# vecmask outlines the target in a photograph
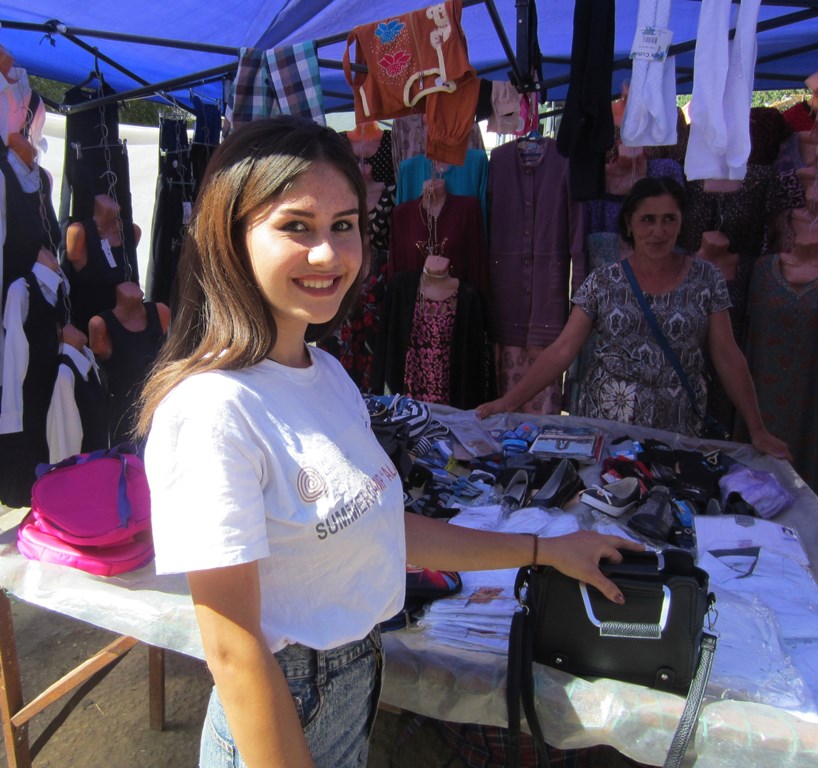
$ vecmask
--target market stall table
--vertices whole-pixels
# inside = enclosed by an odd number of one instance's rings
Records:
[[[0,533],[0,584],[19,599],[90,623],[152,646],[200,658],[204,657],[185,576],[156,576],[152,566],[114,577],[95,577],[74,569],[26,560],[17,550],[15,527]],[[604,743],[641,762],[661,765],[683,706],[681,697],[611,680],[587,681],[536,665],[537,706],[547,740],[564,749]],[[383,636],[387,658],[382,703],[445,720],[505,726],[505,658],[498,654],[455,649],[432,641],[421,630],[400,630]],[[758,702],[724,689],[717,678],[711,680],[692,750],[701,766],[733,766],[740,764],[780,768],[818,765],[818,718],[813,711],[800,715],[795,710]],[[800,481],[787,463],[760,456],[748,446],[722,444],[738,461],[774,472],[794,496],[794,504],[774,521],[797,530],[813,571],[818,565],[818,528],[812,523],[818,513],[818,498]],[[703,444],[666,433],[607,422],[556,416],[534,419],[539,423],[601,426],[609,436],[654,437],[682,448],[703,448]],[[435,417],[445,422],[475,423],[473,414],[435,407]],[[12,626],[0,635],[5,670],[14,655]],[[518,414],[492,417],[484,426],[497,427],[514,426],[523,418]],[[19,708],[20,702],[9,708],[9,687],[5,687],[4,721]],[[589,466],[582,471],[588,485],[598,480],[598,467]],[[108,653],[124,652],[129,640],[123,640]]]

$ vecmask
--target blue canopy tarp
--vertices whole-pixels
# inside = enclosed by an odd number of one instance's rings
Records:
[[[85,81],[97,62],[109,85],[119,92],[171,82],[168,90],[184,101],[189,89],[220,99],[222,75],[234,71],[241,46],[267,48],[309,40],[317,40],[327,110],[348,108],[351,96],[339,66],[346,32],[354,26],[424,7],[424,0],[388,0],[380,4],[359,0],[247,0],[240,3],[219,3],[200,0],[145,0],[121,4],[115,0],[27,0],[15,4],[0,2],[0,42],[29,73],[73,84]],[[758,60],[755,76],[755,90],[801,88],[805,77],[818,69],[818,0],[777,0],[763,3],[759,17]],[[485,78],[505,78],[509,70],[508,49],[516,49],[518,0],[466,0],[461,20],[468,39],[471,62]],[[565,97],[571,51],[574,7],[572,0],[538,0],[537,30],[549,100],[560,100]],[[671,13],[674,46],[678,46],[677,66],[678,92],[691,90],[693,53],[701,3],[697,0],[674,0]],[[612,90],[615,94],[629,73],[628,56],[635,32],[638,0],[616,0],[616,66]]]

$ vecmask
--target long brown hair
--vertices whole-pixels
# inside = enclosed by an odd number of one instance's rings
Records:
[[[284,194],[299,176],[320,162],[330,163],[346,177],[359,199],[359,225],[364,257],[356,280],[347,292],[335,317],[327,323],[307,326],[306,341],[314,341],[331,333],[352,308],[369,268],[366,189],[358,164],[347,144],[334,130],[290,115],[251,122],[230,134],[212,156],[198,195],[177,270],[177,302],[170,335],[143,390],[136,432],[140,437],[147,434],[156,406],[181,380],[206,370],[235,370],[249,367],[264,359],[275,342],[277,330],[270,306],[264,299],[251,269],[245,242],[245,227],[248,215]]]

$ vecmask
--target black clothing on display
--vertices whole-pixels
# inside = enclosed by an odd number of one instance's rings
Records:
[[[100,316],[104,322],[113,352],[107,360],[101,361],[100,366],[106,375],[108,391],[108,415],[110,444],[115,445],[130,438],[135,414],[135,404],[149,369],[155,360],[166,336],[158,312],[155,302],[144,302],[148,324],[143,331],[133,332],[123,326],[112,311],[101,312]]]
[[[41,247],[46,247],[55,254],[61,238],[58,221],[51,200],[51,188],[46,172],[40,167],[40,189],[30,193],[25,192],[7,157],[8,149],[0,139],[0,172],[4,176],[6,188],[6,209],[1,215],[5,216],[6,234],[2,252],[3,292],[0,310],[5,304],[5,297],[12,282],[29,274],[38,256]],[[41,217],[45,212],[45,220]]]
[[[574,13],[574,26],[569,87],[562,119],[557,137],[557,144],[560,154],[569,159],[569,173],[571,193],[574,200],[586,200],[600,198],[605,192],[605,161],[607,152],[614,145],[614,126],[610,98],[614,41],[614,22],[615,12],[613,0],[577,0]]]
[[[80,222],[84,228],[87,259],[85,267],[77,272],[69,259],[63,259],[62,266],[71,287],[70,293],[72,312],[72,321],[83,333],[88,334],[88,323],[91,317],[114,307],[116,303],[116,285],[128,281],[138,282],[138,271],[134,230],[132,224],[123,223],[124,244],[109,247],[114,266],[108,261],[95,221],[90,219]]]
[[[100,107],[71,112],[66,116],[64,168],[62,181],[59,218],[63,233],[71,222],[89,218],[93,212],[94,196],[100,192],[100,183],[106,184],[105,192],[109,191],[107,185],[115,181],[115,195],[120,207],[123,220],[132,221],[128,162],[125,146],[119,142],[119,121],[117,104],[113,102]],[[115,94],[114,90],[101,81],[96,87],[74,86],[63,95],[63,105],[72,106]],[[115,179],[108,177],[108,170],[116,175]]]
[[[487,321],[480,295],[476,288],[461,280],[457,290],[457,304],[453,330],[450,358],[451,379],[449,393],[451,406],[463,409],[470,409],[494,397],[492,357],[487,332]],[[406,359],[410,344],[415,304],[417,300],[422,272],[402,272],[395,275],[388,283],[372,372],[372,392],[383,393],[385,384],[392,393],[401,393],[404,385]]]
[[[28,313],[23,325],[29,349],[29,359],[22,390],[23,411],[21,432],[0,435],[0,501],[12,507],[28,506],[31,500],[31,487],[35,479],[35,466],[50,459],[46,434],[46,421],[58,368],[59,339],[57,328],[65,322],[63,302],[60,289],[55,307],[44,297],[34,274],[30,272],[24,278],[28,286],[29,302]]]
[[[170,304],[174,291],[175,279],[185,231],[194,199],[194,182],[189,156],[189,145],[185,120],[162,119],[160,126],[159,153],[159,169],[153,218],[151,250],[147,272],[145,293],[149,300]]]
[[[109,448],[108,437],[108,425],[106,417],[105,401],[106,399],[105,388],[96,375],[93,369],[89,370],[85,380],[70,357],[62,353],[58,358],[58,364],[67,366],[74,374],[74,396],[82,427],[82,436],[81,452],[89,452]]]

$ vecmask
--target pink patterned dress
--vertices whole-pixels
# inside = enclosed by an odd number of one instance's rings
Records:
[[[457,293],[440,301],[429,300],[419,289],[414,309],[412,329],[406,360],[404,383],[406,394],[415,399],[436,403],[448,404],[450,397],[450,354],[457,302]]]

